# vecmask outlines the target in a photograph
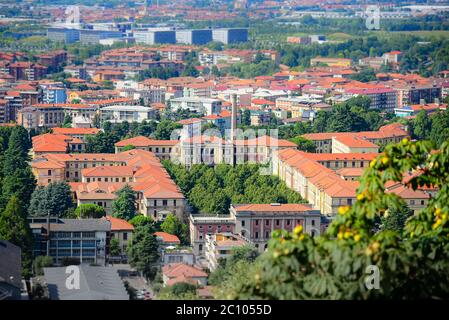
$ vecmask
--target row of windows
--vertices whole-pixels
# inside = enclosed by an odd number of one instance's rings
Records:
[[[122,182],[126,182],[127,177],[120,177],[122,178],[117,177],[113,178],[114,177],[103,177],[105,178],[100,177],[94,178],[89,178],[90,177],[86,178],[87,183],[88,182],[96,182],[94,181],[102,182],[104,179],[104,182],[120,182],[120,179]],[[133,180],[133,178],[132,177],[128,177],[128,182],[132,182]],[[75,172],[75,177],[78,177],[77,172]]]
[[[273,221],[270,219],[261,219],[262,223],[265,221],[265,225],[268,226],[270,225],[270,221]],[[275,223],[276,226],[280,226],[281,219],[276,219],[274,223]],[[292,220],[288,219],[286,219],[285,222],[287,226],[290,226]],[[259,224],[259,219],[255,219],[254,222],[257,227]],[[245,220],[242,220],[241,224],[243,228],[245,225]],[[312,227],[313,226],[315,225],[315,220],[311,220]],[[297,220],[297,224],[301,224],[303,220],[301,219],[302,220]]]
[[[162,206],[168,206],[168,200],[162,200]],[[158,206],[158,200],[153,200],[153,206],[156,207]],[[173,206],[176,206],[177,204],[177,200],[173,200]]]
[[[51,231],[50,233],[50,237],[53,238],[95,238],[96,233],[94,232],[59,232]]]

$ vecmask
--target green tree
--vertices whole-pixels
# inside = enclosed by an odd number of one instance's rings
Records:
[[[175,235],[180,239],[183,244],[187,244],[189,240],[188,239],[188,226],[181,221],[177,216],[171,213],[167,215],[167,216],[163,223],[160,225],[160,229],[164,232],[174,235]]]
[[[130,265],[135,268],[147,278],[150,279],[155,276],[157,269],[157,264],[159,260],[159,246],[158,241],[154,235],[154,229],[150,225],[146,224],[135,228],[132,239],[127,248],[127,254]]]
[[[8,146],[2,158],[1,165],[3,181],[1,181],[2,191],[0,197],[0,208],[5,207],[12,195],[16,195],[23,202],[23,206],[27,208],[36,183],[35,178],[30,168],[28,151],[31,145],[28,133],[22,126],[15,126],[11,129],[8,141]]]
[[[64,120],[62,126],[64,128],[71,128],[72,126],[72,118],[69,114],[65,115]]]
[[[112,213],[114,217],[127,220],[127,221],[133,219],[136,214],[136,196],[134,190],[128,185],[126,185],[116,193],[117,197],[112,203]]]
[[[49,256],[38,256],[34,259],[33,264],[34,276],[41,276],[44,274],[43,269],[43,268],[52,267],[53,265],[53,258]]]
[[[115,153],[115,148],[114,144],[120,140],[118,136],[110,132],[106,132],[106,128],[104,132],[100,132],[95,135],[87,137],[86,142],[86,152],[91,153]]]
[[[404,201],[398,208],[395,207],[389,208],[381,218],[381,227],[380,225],[381,230],[390,230],[395,231],[401,234],[405,226],[407,219],[413,215],[413,212]]]
[[[297,148],[302,151],[312,153],[316,152],[316,147],[314,142],[303,137],[299,136],[291,139],[289,140],[296,144],[297,144]]]
[[[163,288],[158,295],[158,300],[194,300],[198,299],[196,292],[198,286],[188,283],[184,282],[180,282],[174,284],[171,286]]]
[[[82,204],[78,206],[75,210],[75,213],[77,217],[81,219],[90,218],[100,218],[106,216],[106,214],[105,209],[101,206],[95,204],[91,204],[89,203],[87,204]]]
[[[118,238],[114,237],[113,237],[110,242],[109,251],[109,255],[113,257],[115,256],[119,256],[121,254],[121,250]]]
[[[414,138],[421,140],[427,139],[432,127],[432,123],[426,111],[424,110],[420,110],[417,115],[413,122],[412,127],[412,134]]]
[[[233,277],[233,274],[236,270],[238,264],[242,262],[248,265],[252,264],[256,259],[259,255],[258,251],[254,246],[250,245],[244,245],[244,246],[233,248],[231,255],[227,258],[220,262],[218,268],[211,273],[209,277],[209,283],[212,285],[219,285]]]
[[[128,222],[134,226],[135,227],[144,225],[148,225],[152,226],[154,222],[152,218],[150,217],[145,216],[141,214],[137,215],[130,220]]]
[[[242,124],[246,126],[249,126],[251,123],[251,114],[250,110],[245,109],[242,116]]]
[[[441,111],[434,113],[431,117],[432,124],[431,129],[427,138],[433,142],[434,142],[437,147],[441,145],[445,141],[449,139],[449,107],[445,111]]]
[[[375,71],[371,68],[365,68],[355,74],[350,76],[351,79],[362,82],[366,82],[375,81],[377,80]]]
[[[185,76],[196,77],[200,74],[193,64],[188,64],[185,68],[181,75],[185,77]]]
[[[53,182],[44,187],[38,187],[32,194],[30,203],[28,210],[29,215],[34,216],[47,216],[48,212],[51,215],[60,217],[65,216],[68,210],[74,206],[70,186],[65,182]]]
[[[9,200],[5,209],[0,214],[0,239],[8,241],[20,247],[22,251],[22,261],[23,275],[28,278],[31,274],[31,266],[32,262],[31,253],[33,242],[31,231],[26,219],[26,214],[23,205],[17,196],[13,195]]]
[[[222,76],[221,75],[221,72],[220,71],[216,65],[213,65],[211,69],[211,72],[210,72],[213,76],[218,77]]]
[[[132,145],[126,145],[123,149],[123,151],[127,151],[135,149],[136,147]]]
[[[160,140],[170,140],[173,130],[182,128],[182,125],[181,125],[170,120],[162,120],[157,126],[155,131],[154,134],[154,138]]]

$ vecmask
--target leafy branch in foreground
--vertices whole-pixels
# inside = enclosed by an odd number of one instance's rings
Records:
[[[301,226],[297,226],[293,232],[279,231],[274,234],[267,252],[262,255],[247,273],[243,280],[234,277],[222,285],[228,289],[220,297],[230,299],[363,299],[386,298],[394,299],[449,298],[449,225],[448,221],[449,207],[449,142],[445,142],[438,151],[433,152],[431,143],[426,141],[414,142],[404,139],[401,143],[387,146],[383,154],[371,162],[370,166],[365,172],[357,192],[357,200],[352,207],[347,206],[339,208],[339,213],[324,235],[315,239],[304,233]],[[427,207],[408,219],[402,232],[391,230],[376,231],[375,224],[386,212],[403,208],[403,200],[393,193],[386,192],[385,184],[392,181],[403,184],[415,190],[422,188],[434,188],[439,191],[430,198]],[[365,284],[365,280],[368,275],[366,268],[373,265],[378,266],[380,273],[380,289],[369,290]]]

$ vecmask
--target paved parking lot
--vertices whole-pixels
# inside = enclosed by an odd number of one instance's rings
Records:
[[[120,276],[123,281],[127,281],[132,288],[136,289],[137,292],[141,292],[145,291],[150,293],[150,297],[154,297],[152,292],[151,287],[147,282],[144,277],[140,276],[136,270],[132,268],[129,264],[115,264],[111,266],[116,269]]]

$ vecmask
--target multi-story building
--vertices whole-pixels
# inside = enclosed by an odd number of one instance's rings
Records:
[[[79,30],[79,41],[83,44],[99,44],[101,39],[117,38],[121,38],[123,37],[123,33],[119,31],[107,30],[101,30],[81,29],[83,30]]]
[[[49,153],[56,154],[63,154],[68,152],[75,153],[79,153],[85,151],[86,142],[78,138],[62,134],[54,134],[48,133],[43,135],[34,136],[32,139],[33,148],[32,149],[33,158],[37,157],[41,155]]]
[[[206,234],[205,255],[207,262],[209,271],[214,271],[219,265],[220,259],[225,259],[231,256],[234,248],[244,246],[249,244],[249,240],[241,236],[235,234],[223,232],[222,233]]]
[[[64,119],[64,109],[59,105],[46,105],[35,105],[31,107],[26,107],[18,110],[17,115],[17,123],[21,125],[27,129],[47,128],[51,128],[63,125]]]
[[[139,106],[128,106],[119,105],[115,106],[111,106],[100,108],[100,117],[102,122],[107,121],[113,123],[121,123],[125,121],[130,122],[137,122],[141,123],[142,121],[147,120],[154,118],[154,109],[149,107]]]
[[[302,135],[303,137],[314,142],[315,144],[317,153],[333,153],[334,151],[343,152],[345,151],[354,152],[349,149],[334,148],[333,142],[334,142],[336,137],[338,140],[351,139],[353,142],[355,138],[360,144],[364,141],[373,143],[379,146],[381,145],[385,145],[392,142],[396,143],[410,136],[404,126],[398,123],[388,125],[383,126],[377,131],[354,132],[340,133],[315,133]],[[367,149],[363,151],[367,152],[373,152],[375,146],[366,144]]]
[[[223,232],[234,233],[235,227],[235,223],[230,215],[206,215],[192,214],[189,216],[190,238],[190,242],[194,252],[195,256],[203,256],[205,253],[206,236],[209,234],[213,234]]]
[[[194,83],[185,85],[183,89],[183,97],[187,97],[211,98],[212,87],[215,85],[214,84],[210,82],[205,82],[203,83]]]
[[[100,129],[94,128],[68,128],[56,127],[52,129],[52,130],[54,134],[59,134],[68,136],[79,139],[84,142],[86,142],[87,137],[94,135],[100,132]]]
[[[16,122],[18,118],[18,110],[21,110],[24,106],[24,102],[20,92],[16,91],[8,91],[4,97],[4,99],[6,102],[4,114],[4,122]]]
[[[9,122],[6,120],[7,118],[8,101],[4,99],[0,99],[0,122],[1,124]]]
[[[223,29],[213,29],[212,32],[212,37],[213,41],[221,42],[225,44],[229,44],[248,41],[248,29],[244,28],[225,28]]]
[[[221,111],[222,104],[221,100],[208,98],[192,97],[183,97],[181,98],[175,98],[170,100],[170,105],[173,110],[176,111],[180,109],[193,111],[203,115],[219,114]]]
[[[85,80],[88,77],[86,69],[84,66],[79,66],[72,65],[64,67],[64,73],[70,74],[72,77]]]
[[[379,146],[369,141],[362,138],[355,136],[352,135],[348,136],[341,136],[332,138],[332,153],[377,153],[379,150]]]
[[[317,236],[321,234],[321,216],[320,211],[313,209],[311,205],[299,204],[277,204],[241,204],[231,205],[229,215],[205,215],[191,214],[189,217],[191,243],[196,256],[204,256],[208,261],[209,267],[215,268],[220,257],[225,257],[230,254],[231,248],[248,244],[253,245],[261,252],[265,251],[269,240],[273,231],[279,229],[291,231],[298,225],[302,225],[305,232],[313,236]]]
[[[38,186],[45,186],[52,182],[65,181],[70,183],[73,191],[75,200],[78,204],[85,203],[93,203],[103,206],[107,212],[111,212],[112,201],[117,197],[116,192],[128,184],[136,193],[136,207],[137,211],[156,220],[163,219],[168,213],[172,213],[183,219],[185,200],[183,195],[177,186],[171,179],[156,156],[151,152],[136,149],[114,154],[46,154],[36,157],[32,163],[32,170],[37,180]]]
[[[42,92],[42,102],[46,104],[53,104],[66,103],[67,99],[67,91],[65,87],[53,86],[44,86]]]
[[[57,70],[59,66],[67,61],[67,52],[64,50],[58,50],[54,51],[48,52],[42,54],[36,55],[37,62],[41,65],[48,67],[52,72],[57,71]]]
[[[129,146],[133,146],[137,149],[145,150],[153,153],[159,158],[163,160],[166,159],[170,159],[172,154],[178,155],[180,152],[179,144],[179,140],[157,140],[142,136],[138,136],[120,141],[115,144],[115,152],[119,153],[123,151],[125,147]]]
[[[158,30],[138,29],[133,31],[133,33],[136,43],[139,43],[152,45],[157,44],[172,44],[176,43],[176,32],[173,30]]]
[[[111,223],[103,219],[65,219],[41,217],[34,217],[28,219],[34,239],[33,256],[48,255],[52,257],[55,264],[60,265],[66,258],[77,260],[81,263],[92,263],[100,265],[105,265],[106,261],[106,255],[108,244],[109,235],[111,230]]]
[[[296,191],[315,209],[319,210],[324,215],[333,218],[337,213],[340,206],[353,205],[356,200],[356,191],[360,184],[356,178],[363,174],[363,168],[368,167],[368,161],[373,158],[374,154],[340,154],[337,156],[333,154],[320,155],[307,153],[293,149],[282,150],[274,154],[272,158],[272,164],[273,174],[278,176],[290,188]],[[387,192],[393,192],[400,197],[416,212],[425,207],[431,194],[429,190],[414,190],[401,183],[390,183],[386,186]],[[348,174],[347,170],[353,170]]]
[[[313,236],[319,236],[321,232],[321,214],[319,210],[314,210],[311,205],[299,204],[249,204],[231,205],[230,214],[235,223],[235,228],[234,232],[244,237],[248,238],[251,243],[261,252],[265,251],[272,232],[276,230],[283,230],[292,231],[298,225],[302,225],[305,232]]]
[[[180,140],[180,153],[177,159],[174,154],[172,160],[182,164],[187,167],[189,167],[194,164],[205,163],[210,165],[214,165],[222,163],[232,164],[255,163],[267,163],[272,155],[273,151],[289,148],[296,148],[295,144],[289,141],[267,136],[263,136],[245,139],[241,138],[237,135],[237,139],[233,141],[228,141],[219,137],[202,135]]]
[[[412,85],[398,86],[391,86],[397,92],[398,106],[401,107],[409,105],[413,105],[427,103],[434,103],[439,101],[442,97],[442,87],[435,84],[419,85]]]
[[[68,44],[76,42],[80,40],[80,31],[76,29],[64,28],[58,28],[52,27],[47,29],[47,36],[49,40],[56,41],[64,42],[64,43]]]
[[[36,63],[28,62],[16,62],[9,65],[10,70],[10,74],[14,77],[15,81],[21,80],[25,80],[32,81],[42,79],[47,72],[47,67],[41,65]]]
[[[103,218],[111,223],[110,239],[114,238],[118,240],[122,256],[126,256],[126,251],[128,244],[132,239],[132,235],[134,230],[134,226],[125,220],[117,218],[111,216],[107,216]],[[106,253],[109,255],[109,252]]]
[[[383,87],[385,88],[364,88],[346,89],[344,93],[355,95],[361,95],[369,97],[371,99],[370,106],[371,109],[384,110],[388,112],[394,112],[394,110],[398,104],[397,94],[395,90],[389,88]]]
[[[212,41],[212,30],[210,29],[198,29],[192,30],[177,30],[176,33],[176,42],[179,43],[189,44],[202,45]]]

